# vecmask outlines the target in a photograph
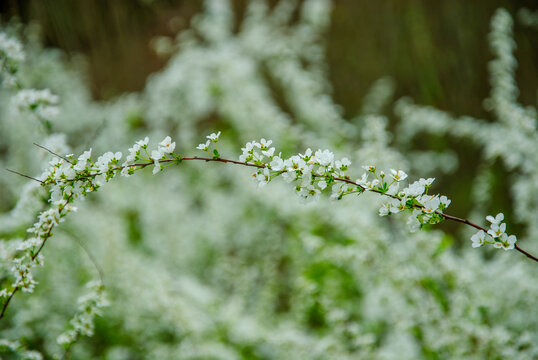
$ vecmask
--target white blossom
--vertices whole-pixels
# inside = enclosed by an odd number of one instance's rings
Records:
[[[448,196],[443,195],[441,196],[440,197],[440,203],[444,205],[444,208],[446,208],[450,205],[451,201],[451,200],[446,197]]]
[[[273,147],[267,150],[263,150],[261,151],[263,155],[269,157],[273,157],[275,150],[275,148]]]
[[[87,161],[90,159],[92,150],[91,148],[88,150],[83,152],[83,154],[79,156],[75,165],[74,164],[74,169],[77,171],[81,171],[85,169],[87,164]]]
[[[504,215],[503,213],[499,213],[494,217],[490,215],[487,216],[486,219],[488,221],[492,224],[496,224],[497,225],[501,223],[504,219]]]
[[[327,150],[317,150],[315,153],[314,158],[317,163],[322,166],[328,166],[332,164],[334,159],[334,155],[331,151]]]
[[[427,187],[427,186],[431,186],[432,184],[435,180],[435,178],[430,178],[426,179],[423,178],[419,179],[419,183],[424,186]]]
[[[416,200],[424,206],[423,210],[424,212],[429,214],[433,213],[438,210],[440,204],[440,200],[438,196],[436,195],[423,195],[419,197]]]
[[[159,150],[160,150],[164,153],[169,153],[167,154],[173,153],[174,149],[175,149],[176,143],[171,141],[171,137],[170,136],[166,136],[164,140],[159,143]]]
[[[501,243],[504,250],[510,250],[515,248],[515,244],[517,241],[517,239],[515,235],[511,235],[509,236],[505,233],[501,235],[500,240]]]
[[[285,163],[279,156],[275,156],[272,160],[269,165],[272,170],[277,171],[281,171],[285,169]]]
[[[151,155],[151,159],[155,160],[156,161],[161,160],[163,158],[164,152],[162,148],[157,149],[159,150],[152,150]]]
[[[268,147],[272,144],[272,140],[267,140],[263,138],[260,141],[259,145],[260,149],[264,150],[270,148]],[[220,132],[219,133],[220,135]]]
[[[346,157],[345,157],[340,160],[335,161],[335,167],[338,169],[342,170],[346,170],[349,165],[351,165],[351,161]]]
[[[420,181],[415,181],[406,188],[402,189],[402,193],[408,196],[415,197],[421,196],[424,192],[425,188],[424,184]]]
[[[403,171],[401,170],[395,171],[397,170],[391,169],[390,170],[391,174],[390,177],[394,179],[396,181],[402,181],[406,179],[408,175]]]
[[[337,199],[348,191],[349,187],[349,186],[347,183],[339,182],[333,184],[332,189],[331,199],[333,200],[337,200]]]
[[[154,167],[152,171],[153,175],[154,175],[161,171],[160,161],[158,159],[154,159]]]
[[[290,158],[284,161],[286,167],[288,171],[288,172],[292,172],[305,169],[306,167],[306,162],[300,157],[296,155],[295,155]]]
[[[210,141],[211,140],[207,140],[206,143],[201,143],[195,148],[203,151],[207,151],[209,149]]]
[[[262,187],[266,185],[270,180],[270,173],[268,168],[263,168],[253,175],[254,179],[257,180],[259,188],[260,187]]]
[[[356,182],[358,184],[364,188],[368,188],[370,187],[370,183],[368,180],[368,174],[366,173],[364,173],[361,178],[357,179]]]
[[[415,232],[419,230],[420,228],[421,223],[417,216],[421,214],[421,211],[417,209],[414,209],[412,213],[413,214],[408,217],[407,224],[410,231],[411,232]]]
[[[502,236],[505,233],[506,229],[506,224],[504,223],[499,224],[497,223],[492,223],[489,230],[488,229],[488,234],[492,236],[494,238],[498,238]]]
[[[482,230],[479,231],[471,237],[472,245],[473,248],[476,248],[481,246],[485,244],[485,239],[486,235],[484,231]]]
[[[10,37],[4,32],[0,32],[0,59],[4,58],[5,59],[9,59],[13,61],[20,62],[24,61],[25,56],[22,45],[19,41],[14,38]]]
[[[327,182],[324,180],[320,180],[319,182],[318,180],[318,184],[317,182],[319,188],[322,190],[324,190],[327,186]]]
[[[206,138],[210,140],[210,141],[217,142],[221,133],[220,130],[217,134],[213,133],[207,136]]]
[[[26,110],[32,112],[41,117],[47,119],[51,119],[59,114],[59,110],[57,106],[59,102],[59,97],[55,95],[48,89],[39,90],[31,89],[24,89],[19,91],[14,99],[15,105],[21,110]]]
[[[140,148],[146,148],[149,142],[149,137],[146,136],[144,139],[140,140],[139,140],[134,144],[136,145]]]

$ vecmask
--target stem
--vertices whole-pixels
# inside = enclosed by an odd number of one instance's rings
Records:
[[[261,168],[265,168],[267,165],[259,164],[255,164],[244,162],[223,158],[208,158],[195,156],[193,157],[182,157],[181,161],[197,161],[195,160],[210,162],[230,163],[250,167]],[[442,216],[447,220],[458,222],[475,228],[479,230],[482,230],[487,233],[487,229],[468,220],[464,219],[437,211],[436,213]],[[398,196],[385,193],[376,189],[367,189],[363,186],[347,178],[341,178],[335,177],[333,180],[347,183],[360,188],[364,191],[367,190],[378,194],[396,199],[400,199]],[[529,258],[537,262],[538,262],[538,257],[535,256],[522,249],[516,244],[515,245],[514,249],[520,252]],[[127,165],[133,167],[145,168],[146,167],[153,164],[153,162],[138,164]],[[160,161],[161,163],[174,162],[177,160],[173,159],[166,159]],[[328,178],[327,176],[321,175],[315,175],[313,176]],[[419,205],[415,205],[416,208],[423,208]],[[118,169],[122,169],[121,165]],[[281,171],[285,173],[285,170]]]
[[[226,163],[231,163],[246,166],[260,168],[265,168],[265,165],[260,165],[243,162],[221,158],[214,158],[186,157],[181,160],[195,160],[212,161]],[[487,233],[487,229],[468,220],[464,219],[437,211],[436,213],[442,216],[447,220],[458,222],[475,228],[479,230],[482,230]],[[516,244],[515,245],[514,249],[518,251],[534,261],[538,262],[538,257],[535,256],[524,250]],[[349,179],[345,178],[334,178],[335,181],[343,182],[359,187],[363,190],[366,190],[366,188],[359,184]],[[396,199],[400,199],[397,196],[384,193],[376,189],[372,189],[368,191],[373,192]],[[327,178],[327,176],[319,175],[314,175],[316,176],[323,177]],[[416,208],[421,208],[421,206],[415,205]],[[144,164],[143,167],[144,167],[150,164]],[[172,160],[166,160],[169,161],[174,161]]]
[[[33,143],[33,145],[34,145],[42,149],[43,149],[59,158],[64,160],[69,163],[72,164],[72,162],[68,159],[67,158],[60,155],[43,146],[36,143]]]
[[[516,244],[513,245],[515,245],[515,249],[531,259],[538,262],[538,258],[534,256],[526,251],[522,249]]]
[[[20,290],[20,286],[16,286],[12,291],[10,295],[6,300],[3,305],[2,309],[0,313],[0,320],[2,319],[7,309],[7,308],[15,294],[16,293]],[[56,225],[52,225],[49,229],[45,235],[43,240],[40,246],[33,256],[31,256],[31,260],[34,261],[37,257],[43,248],[47,240],[47,239],[51,237],[52,230],[55,226]],[[63,207],[60,211],[59,209],[59,214],[60,216],[64,208]]]
[[[14,288],[11,294],[6,300],[6,301],[3,306],[2,310],[0,314],[0,319],[2,319],[9,304],[15,293],[18,291],[19,287],[18,286]]]
[[[44,183],[44,182],[40,180],[27,175],[21,173],[16,171],[12,170],[6,168],[6,171],[10,172],[17,175],[30,179],[38,182],[42,184]]]
[[[264,164],[255,164],[217,157],[218,158],[200,157],[195,156],[193,157],[181,157],[180,161],[197,161],[214,162],[229,163],[244,166],[258,168],[258,169],[268,167]],[[441,211],[435,211],[445,219],[461,223],[483,231],[487,233],[487,229],[468,220],[440,212]],[[363,186],[347,178],[340,178],[336,177],[332,180],[343,182],[357,187],[365,191],[367,190],[385,196],[401,200],[398,196],[385,193],[377,189],[367,189]],[[121,170],[126,167],[138,168],[142,169],[155,163],[151,161],[146,163],[137,163],[124,166],[117,166],[113,170]],[[14,295],[19,289],[18,285],[12,291],[10,295],[5,302],[0,313],[0,319],[2,319],[9,304]],[[33,262],[44,246],[46,241],[50,237],[53,226],[51,226],[39,248],[35,254],[31,258]],[[524,250],[515,244],[513,248],[538,263],[538,257],[535,256]],[[23,174],[7,169],[9,171],[24,177],[41,182],[44,185],[48,185],[47,183]],[[178,159],[161,159],[159,163],[173,163],[178,161]],[[82,176],[77,179],[95,177],[98,173],[85,176]],[[330,178],[326,175],[320,175],[314,174],[315,177]],[[419,205],[414,205],[415,208],[423,208]],[[61,215],[63,209],[59,211]],[[282,170],[281,173],[287,172]]]

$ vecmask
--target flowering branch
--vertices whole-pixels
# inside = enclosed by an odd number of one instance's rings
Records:
[[[86,286],[90,291],[86,294],[78,299],[78,310],[70,322],[72,328],[58,336],[57,341],[65,350],[63,357],[65,359],[69,357],[71,347],[78,341],[81,336],[92,336],[94,332],[94,317],[101,315],[101,308],[108,306],[108,301],[106,297],[105,288],[102,281],[91,281]]]
[[[464,219],[443,213],[451,202],[446,196],[428,195],[428,191],[435,179],[420,179],[399,192],[399,183],[407,178],[407,174],[400,170],[391,170],[389,177],[382,171],[378,173],[375,166],[364,166],[366,171],[359,180],[353,181],[345,173],[351,163],[347,158],[335,161],[333,152],[317,150],[315,154],[308,148],[304,154],[295,155],[287,159],[282,159],[281,154],[275,156],[275,148],[270,146],[273,141],[263,139],[247,143],[238,161],[221,157],[217,146],[220,133],[208,135],[206,142],[198,145],[197,149],[205,152],[212,157],[183,157],[174,153],[175,145],[168,136],[161,142],[157,150],[153,150],[150,156],[147,150],[148,138],[137,142],[129,151],[126,162],[108,170],[112,172],[106,178],[113,176],[114,171],[120,171],[122,175],[128,176],[138,169],[154,165],[153,173],[155,174],[161,170],[161,164],[169,164],[196,160],[228,163],[257,168],[257,172],[253,176],[261,187],[279,175],[289,182],[300,182],[296,189],[298,195],[306,199],[317,199],[321,191],[331,185],[333,189],[332,198],[338,200],[346,195],[368,191],[389,197],[389,201],[382,206],[379,212],[381,216],[394,214],[404,210],[412,210],[412,215],[407,222],[413,232],[425,224],[434,224],[447,220],[463,223],[479,230],[471,239],[475,248],[489,243],[498,248],[502,248],[506,250],[515,249],[538,263],[538,258],[518,247],[515,236],[506,234],[506,224],[502,222],[504,215],[499,213],[495,218],[491,216],[485,217],[491,224],[488,229]],[[119,160],[121,153],[107,153],[109,158],[115,157]],[[91,172],[90,177],[103,176],[102,172]],[[143,163],[131,163],[138,160],[147,160]],[[368,180],[370,175],[376,177],[372,181]],[[108,166],[106,162],[101,166]]]
[[[215,161],[225,163],[231,163],[246,166],[261,168],[267,168],[263,165],[261,165],[221,158],[188,157],[183,157],[181,161],[196,160],[200,160],[208,162]],[[400,200],[402,199],[378,189],[367,189],[357,182],[353,181],[348,178],[342,178],[336,177],[332,180],[356,186],[361,189],[359,192],[368,191],[366,190],[396,199]],[[461,223],[475,228],[488,234],[490,230],[489,230],[468,220],[447,214],[445,214],[437,210],[435,213],[445,219]],[[538,258],[524,250],[513,242],[514,249],[520,252],[531,259],[538,262]],[[423,209],[423,206],[414,203],[413,207],[417,209]],[[135,164],[144,167],[152,164]],[[163,160],[168,162],[171,160]],[[316,175],[314,176],[318,177],[321,175]]]
[[[15,278],[14,282],[11,289],[5,288],[0,291],[0,298],[4,299],[3,307],[0,313],[0,320],[4,315],[6,310],[14,295],[20,290],[24,292],[32,292],[37,283],[33,278],[31,272],[32,268],[43,263],[43,259],[40,253],[48,239],[53,235],[51,230],[60,223],[68,212],[77,210],[67,203],[72,202],[72,196],[67,196],[64,200],[55,202],[53,207],[41,213],[37,222],[30,228],[27,231],[34,234],[35,236],[24,241],[16,250],[23,251],[22,256],[16,257],[13,261],[14,265],[11,270]]]
[[[217,147],[220,133],[208,135],[208,142],[198,145],[197,149],[207,152],[211,157],[184,157],[173,152],[176,144],[167,136],[150,155],[148,148],[149,137],[138,141],[130,149],[125,162],[120,164],[121,152],[103,154],[94,162],[91,157],[91,148],[75,159],[72,154],[65,157],[58,155],[59,160],[51,162],[51,166],[37,180],[44,186],[50,186],[50,200],[52,207],[39,215],[38,221],[28,231],[35,236],[25,240],[19,248],[24,253],[14,259],[12,271],[15,281],[10,288],[0,290],[0,299],[4,300],[0,315],[1,319],[15,293],[20,290],[32,292],[36,283],[31,276],[31,268],[43,262],[40,253],[55,226],[59,224],[68,213],[77,209],[70,204],[80,196],[87,196],[118,175],[129,177],[136,171],[152,166],[155,175],[166,167],[186,161],[199,161],[228,163],[255,168],[254,178],[260,187],[279,176],[289,183],[294,182],[297,195],[307,200],[317,200],[322,190],[332,187],[332,200],[339,200],[350,194],[361,194],[368,191],[388,197],[388,201],[382,205],[379,211],[380,216],[392,215],[405,210],[412,212],[407,222],[412,232],[427,224],[434,224],[449,220],[472,226],[480,231],[471,237],[473,248],[489,244],[506,250],[515,249],[538,263],[538,258],[517,246],[515,235],[507,235],[503,214],[485,217],[490,223],[489,230],[467,220],[443,213],[451,201],[445,196],[428,194],[434,178],[421,179],[400,190],[400,183],[408,177],[402,170],[391,170],[388,175],[372,166],[363,166],[366,172],[354,182],[346,173],[351,162],[346,158],[335,160],[333,153],[328,150],[318,150],[314,154],[310,148],[303,153],[285,159],[275,153],[275,148],[270,146],[273,141],[263,139],[247,143],[238,161],[221,157]]]

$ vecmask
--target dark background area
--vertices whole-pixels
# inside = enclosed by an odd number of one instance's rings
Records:
[[[536,10],[536,1],[455,0],[446,1],[407,0],[363,1],[343,0],[336,2],[332,16],[333,20],[329,38],[328,54],[336,100],[353,113],[357,103],[371,82],[384,75],[392,76],[396,80],[397,90],[396,97],[411,96],[417,103],[429,105],[456,113],[481,117],[486,115],[482,107],[482,100],[487,97],[490,89],[488,81],[487,64],[492,58],[487,40],[491,18],[497,8],[504,7],[514,17],[521,6]],[[514,30],[517,47],[516,56],[519,62],[517,79],[521,92],[520,98],[523,104],[536,104],[536,81],[538,77],[538,31],[520,26],[517,21]]]
[[[505,7],[514,17],[520,7],[538,8],[538,1],[476,0],[429,1],[425,0],[335,0],[333,4],[332,20],[327,39],[327,54],[335,101],[342,105],[348,117],[354,116],[360,106],[361,100],[373,81],[383,76],[394,77],[397,87],[397,96],[410,96],[421,104],[433,105],[444,110],[481,117],[486,115],[481,105],[489,90],[487,71],[487,62],[492,58],[486,41],[491,17],[497,7]],[[127,91],[142,90],[147,76],[165,65],[166,60],[158,57],[149,46],[151,39],[157,35],[172,36],[189,26],[190,19],[203,8],[203,1],[138,0],[92,1],[53,0],[5,0],[0,2],[0,17],[4,23],[16,15],[24,24],[34,20],[41,25],[46,46],[62,48],[69,54],[84,54],[87,59],[92,91],[96,99],[106,99]],[[520,99],[523,104],[535,104],[538,55],[538,31],[520,26],[516,20],[515,37],[518,46],[516,55],[519,62],[517,77],[521,92]],[[238,24],[248,0],[234,0]]]

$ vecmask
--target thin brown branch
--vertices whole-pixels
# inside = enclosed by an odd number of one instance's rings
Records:
[[[199,160],[209,162],[215,162],[230,163],[245,166],[260,168],[265,168],[265,165],[261,165],[221,158],[186,157],[180,159],[183,160]],[[447,214],[436,212],[447,220],[458,222],[475,228],[479,230],[482,230],[487,233],[487,229],[472,222],[471,221]],[[344,182],[358,187],[365,191],[365,187],[347,178],[339,178],[337,177],[333,180]],[[538,262],[538,258],[524,250],[516,244],[514,248],[515,249],[534,261]],[[400,199],[397,196],[385,193],[376,189],[371,189],[370,191],[389,197],[396,199]],[[138,166],[145,167],[153,163],[146,163],[144,164],[136,164],[133,166]],[[176,160],[165,160],[161,162],[171,162]],[[422,207],[418,205],[414,206],[418,208]],[[321,175],[320,177],[326,177]]]
[[[487,233],[487,229],[472,222],[471,221],[447,214],[436,212],[445,218],[445,219],[461,223],[475,228],[479,230],[482,230]],[[261,168],[263,168],[266,166],[253,164],[231,160],[219,158],[213,159],[193,157],[194,158],[183,158],[183,160],[194,160],[217,161],[222,162]],[[516,243],[514,249],[518,251],[534,261],[538,262],[538,258],[535,256],[524,250],[519,246]],[[363,186],[349,179],[345,178],[334,178],[335,181],[339,181],[343,182],[359,187],[363,190],[367,190]],[[392,198],[399,199],[397,196],[388,194],[378,190],[372,189],[371,192],[375,192]],[[418,205],[415,207],[420,208]]]
[[[229,163],[243,166],[259,168],[265,168],[266,166],[262,164],[255,164],[244,162],[223,158],[210,158],[193,156],[195,157],[182,157],[180,161],[197,161],[214,162]],[[447,220],[458,222],[475,228],[479,230],[482,230],[487,233],[487,229],[472,222],[466,219],[464,219],[437,211],[437,214],[442,216]],[[360,188],[364,191],[368,190],[363,186],[354,181],[353,181],[348,178],[341,178],[337,177],[333,180],[344,182]],[[531,259],[538,262],[538,258],[532,255],[517,245],[515,245],[515,249]],[[398,197],[376,189],[369,189],[368,191],[396,199],[401,199]],[[147,163],[131,164],[130,167],[135,167],[144,168],[155,163],[153,162],[149,162]],[[160,163],[169,163],[179,161],[175,159],[167,159],[163,160],[160,160]],[[317,177],[327,177],[322,175],[313,175]],[[419,205],[415,205],[416,208],[423,208]],[[122,169],[121,165],[118,169]],[[89,176],[95,176],[94,174]]]
[[[15,294],[21,288],[17,285],[12,291],[10,295],[6,300],[3,305],[0,314],[0,320],[2,319],[4,315],[11,300]],[[48,230],[45,236],[43,241],[38,249],[35,253],[31,258],[32,261],[36,261],[35,260],[43,248],[47,240],[51,236],[54,225],[52,225]],[[63,209],[59,211],[60,216]]]
[[[32,144],[42,149],[47,151],[52,154],[62,159],[71,164],[73,163],[68,159],[67,158],[60,155],[45,147],[36,143],[34,143]]]
[[[459,222],[483,231],[487,233],[487,229],[469,221],[469,220],[464,219],[453,216],[446,214],[440,214],[446,219],[451,220],[457,222]],[[528,252],[524,250],[516,244],[514,244],[514,249],[518,251],[534,261],[538,262],[538,258],[534,256]]]
[[[255,164],[228,159],[217,157],[219,158],[212,158],[198,157],[185,157],[178,159],[166,159],[158,161],[161,163],[168,163],[182,161],[198,161],[213,162],[230,163],[243,166],[259,168],[265,168],[266,166],[262,164]],[[440,215],[447,220],[458,222],[475,228],[487,232],[487,229],[468,220],[437,211],[436,213]],[[4,304],[0,314],[0,320],[4,315],[6,309],[14,295],[20,288],[16,286]],[[367,190],[365,187],[347,178],[339,178],[337,177],[333,180],[347,183],[360,188],[364,191]],[[538,258],[522,249],[515,243],[515,249],[534,261],[538,262]],[[398,196],[392,195],[376,189],[370,189],[369,191],[381,194],[382,195],[396,199],[400,199]],[[144,168],[155,163],[153,162],[149,162],[145,163],[139,163],[127,165],[129,167],[133,167]],[[45,239],[36,253],[31,259],[34,260],[42,249],[45,244],[46,240],[50,237],[51,227]],[[43,183],[43,181],[39,180],[12,170],[7,169],[8,171],[33,180]],[[68,161],[70,161],[58,155],[43,147],[47,151]],[[93,174],[84,177],[94,177],[98,174]],[[115,169],[119,170],[124,168],[123,166],[119,166]],[[328,177],[323,175],[313,175],[317,177]],[[416,208],[423,208],[419,205],[415,205]],[[40,145],[34,144],[37,146],[42,147]]]
[[[181,160],[184,161],[195,160],[199,160],[209,162],[215,162],[230,163],[251,167],[261,168],[265,168],[265,166],[263,165],[255,164],[244,162],[238,161],[222,158],[212,158],[198,157],[194,156],[196,157],[182,157]]]
[[[0,319],[2,319],[8,306],[16,292],[20,289],[19,288],[18,286],[14,288],[9,297],[8,297],[3,305],[2,309],[0,313]]]
[[[21,173],[10,169],[6,168],[6,170],[17,175],[33,180],[39,182],[43,184],[44,182],[40,180],[27,175]]]
[[[515,249],[531,259],[538,262],[538,258],[534,256],[526,251],[522,249],[516,244],[515,245]]]

